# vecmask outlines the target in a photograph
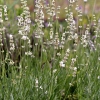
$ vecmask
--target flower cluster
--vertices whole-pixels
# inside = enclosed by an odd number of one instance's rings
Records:
[[[0,5],[0,24],[3,23],[2,14],[2,5]],[[3,46],[2,41],[2,29],[0,27],[0,46]]]
[[[35,10],[34,11],[36,15],[35,16],[35,21],[37,25],[37,27],[35,37],[38,38],[42,38],[43,34],[44,36],[44,31],[43,33],[42,29],[44,26],[44,17],[43,8],[42,1],[40,0],[36,0],[35,2],[36,6],[35,4]]]
[[[62,7],[58,6],[57,5],[56,17],[56,19],[60,19],[59,18],[58,14],[60,13],[60,8]]]
[[[81,45],[82,43],[83,47],[87,47],[89,45],[91,51],[94,50],[96,50],[95,46],[92,40],[91,39],[91,35],[89,31],[89,25],[87,25],[87,29],[85,30],[85,34],[82,34],[81,41]]]
[[[59,39],[58,32],[55,33],[54,44],[54,49],[58,49],[59,47]]]
[[[2,13],[3,8],[2,10],[2,5],[0,5],[0,23],[3,23],[3,19],[2,16],[3,16]]]
[[[89,0],[84,0],[84,2],[87,2]]]
[[[4,46],[3,45],[2,40],[2,31],[0,29],[0,47]]]
[[[68,33],[68,40],[72,40],[75,39],[75,35],[74,37],[75,33],[74,35],[76,28],[76,23],[73,16],[73,12],[71,11],[68,13],[68,9],[66,6],[65,10],[66,14],[66,19],[64,20],[68,23],[67,28],[67,32],[65,33]],[[70,10],[72,9],[69,9]]]
[[[55,0],[52,0],[50,3],[52,4],[48,5],[46,9],[47,9],[47,13],[49,17],[48,18],[49,22],[48,23],[48,27],[50,27],[50,32],[49,32],[51,43],[53,43],[54,34],[53,23],[53,19],[56,14],[55,11]]]
[[[2,16],[3,12],[2,14],[3,10],[2,12],[3,8],[3,5],[0,5],[0,26],[1,24],[0,29],[0,46],[2,49],[3,43],[3,33],[4,29],[3,24],[3,14]]]
[[[50,34],[49,32],[50,36],[51,41],[53,38],[54,32],[52,27],[50,30]],[[52,24],[51,23],[51,25],[52,25]]]
[[[55,15],[55,0],[52,0],[52,1],[49,7],[48,8],[47,12],[50,17],[53,18]]]
[[[63,32],[62,34],[60,46],[60,49],[64,49],[65,40],[65,36],[66,32]]]
[[[30,40],[28,36],[28,34],[30,31],[30,27],[31,23],[30,14],[29,7],[27,5],[27,1],[25,0],[21,0],[21,5],[22,3],[21,7],[23,10],[23,11],[19,17],[18,15],[18,23],[19,29],[18,33],[21,37],[21,40],[25,41],[23,42],[27,41],[28,42],[24,44],[23,43],[22,48],[25,48],[25,45],[28,45],[28,48],[31,48],[31,44]],[[28,54],[27,50],[25,54],[27,55],[30,55],[30,51]]]
[[[77,59],[77,55],[76,57],[71,59],[71,62],[70,69],[72,72],[72,76],[75,77],[76,77],[77,69],[78,68],[74,66],[75,63]]]
[[[37,92],[38,90],[39,83],[37,77],[35,80],[35,87],[37,88]]]
[[[53,41],[54,45],[54,49],[58,49],[61,45],[60,44],[59,34],[57,26],[59,16],[57,15],[60,13],[59,9],[60,11],[60,6],[58,6],[55,14],[56,18],[56,33],[54,35],[54,41],[53,39],[54,43]],[[63,40],[63,35],[62,37],[62,42]]]
[[[13,35],[9,35],[10,43],[10,50],[11,52],[15,50],[14,39],[13,40]]]
[[[5,5],[3,6],[5,19],[7,22],[8,18],[7,9],[7,5]]]
[[[65,67],[65,63],[67,62],[70,52],[70,51],[69,47],[66,51],[64,58],[63,58],[61,62],[60,60],[60,67]]]
[[[21,32],[22,30],[25,34],[26,36],[30,31],[30,23],[31,25],[30,15],[29,8],[27,6],[27,1],[25,0],[26,1],[22,0],[21,1],[23,11],[21,15],[19,16],[18,17],[18,26],[21,27]],[[20,33],[19,32],[19,34],[20,34]],[[22,34],[21,33],[21,35],[22,35]]]
[[[88,26],[89,27],[88,25],[86,31],[85,29],[85,34],[82,34],[81,41],[81,45],[82,43],[83,47],[87,47],[88,44],[90,39],[90,34],[88,28],[89,30]]]

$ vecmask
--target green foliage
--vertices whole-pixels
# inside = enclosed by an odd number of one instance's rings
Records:
[[[50,28],[45,27],[41,29],[44,33],[44,36],[40,39],[38,39],[34,38],[34,34],[38,28],[38,23],[32,23],[31,26],[30,32],[28,35],[29,39],[32,35],[33,37],[34,39],[33,48],[30,49],[28,45],[27,40],[23,41],[22,41],[20,36],[18,34],[19,27],[17,27],[17,21],[15,17],[19,15],[23,12],[23,8],[13,9],[15,4],[19,3],[19,0],[16,0],[10,7],[8,4],[8,13],[9,19],[8,21],[3,23],[6,28],[6,32],[4,33],[11,33],[14,35],[15,43],[18,47],[16,47],[15,52],[13,52],[14,56],[10,53],[9,52],[9,48],[6,47],[8,42],[4,40],[6,43],[5,47],[4,52],[1,52],[3,48],[0,45],[0,100],[99,100],[100,98],[100,37],[100,29],[96,30],[98,31],[98,36],[93,40],[92,41],[93,36],[96,36],[95,32],[94,32],[98,27],[99,26],[93,27],[91,31],[91,21],[93,20],[92,15],[84,15],[83,13],[82,20],[82,21],[78,23],[78,26],[82,25],[83,29],[79,29],[79,27],[75,27],[78,28],[73,32],[76,33],[77,31],[78,36],[79,36],[77,40],[71,39],[72,40],[67,39],[70,37],[70,29],[66,27],[69,25],[68,22],[62,21],[64,22],[54,21],[56,20],[51,21],[53,25],[54,35],[54,40],[57,32],[58,33],[58,37],[61,42],[62,37],[62,33],[66,32],[65,39],[64,49],[59,49],[61,48],[55,49],[55,44],[49,44],[50,36]],[[87,27],[84,28],[84,26],[88,25],[89,23],[89,31],[90,33],[90,29],[92,34],[90,39],[93,43],[94,44],[94,48],[89,45],[89,42],[85,48],[83,45],[81,39],[84,34]],[[61,59],[65,59],[65,65],[64,67],[60,66],[60,62],[63,60]],[[25,51],[32,51],[32,55],[25,55]],[[96,25],[98,21],[98,15],[96,15]],[[25,45],[24,49],[21,48],[21,45]],[[62,25],[62,30],[60,30],[60,25]],[[58,57],[57,55],[58,53],[62,54]],[[76,42],[77,46],[74,46]],[[14,61],[14,64],[11,63]],[[68,52],[67,50],[71,50]],[[68,58],[66,55],[68,54]],[[64,16],[63,13],[62,16]],[[38,45],[35,44],[38,43]],[[20,56],[20,61],[19,59]]]

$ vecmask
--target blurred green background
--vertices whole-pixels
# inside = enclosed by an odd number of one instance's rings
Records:
[[[74,5],[74,6],[78,4],[80,8],[81,10],[82,8],[82,12],[83,11],[85,7],[85,14],[92,15],[94,13],[98,14],[99,16],[100,8],[100,0],[87,0],[87,3],[84,3],[84,0],[77,0],[79,1],[75,4]],[[56,7],[57,6],[61,6],[61,8],[59,16],[61,19],[65,18],[65,10],[64,9],[67,5],[68,7],[68,0],[55,0]],[[1,0],[2,2],[8,5],[9,9],[15,8],[17,10],[21,9],[20,8],[20,0]],[[26,0],[28,1],[28,5],[30,9],[31,15],[34,11],[34,0]],[[51,1],[49,0],[44,0],[47,1]],[[76,13],[75,11],[74,13]]]

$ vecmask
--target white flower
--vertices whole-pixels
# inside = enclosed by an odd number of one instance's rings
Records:
[[[74,84],[70,83],[68,84],[71,86]]]
[[[74,71],[77,71],[77,67],[74,67]]]
[[[20,30],[19,29],[18,34],[22,35],[22,31]]]
[[[40,85],[40,89],[43,89],[42,85],[41,87]]]
[[[56,69],[54,69],[53,72],[54,73],[58,70]]]
[[[60,51],[58,54],[57,52],[57,56],[61,56],[61,55]]]
[[[9,34],[11,35],[9,35],[10,39],[13,39],[13,35]]]
[[[30,51],[26,52],[25,51],[25,55],[30,56],[32,55],[32,52]]]
[[[47,94],[47,91],[45,91],[45,94]]]
[[[8,63],[11,65],[15,64],[14,63],[12,60]]]
[[[38,79],[36,77],[35,81],[35,85],[38,89]]]
[[[22,46],[20,47],[25,48],[25,46]]]
[[[49,21],[48,26],[48,27],[52,27],[52,25]]]
[[[100,76],[98,76],[98,79],[100,79]]]
[[[25,31],[30,31],[30,26],[26,25],[27,26],[24,26]]]
[[[99,62],[100,61],[100,57],[98,57]]]
[[[15,49],[14,43],[10,48],[11,51],[14,51]]]
[[[87,0],[84,0],[84,2],[87,2]]]
[[[67,53],[71,52],[70,51],[69,47],[67,50]]]
[[[76,1],[74,0],[69,0],[70,3],[74,3]]]
[[[76,60],[76,58],[72,58],[72,62],[73,64]]]
[[[60,61],[60,67],[65,67],[65,65],[63,61]]]
[[[39,35],[35,35],[35,38],[40,39],[42,37]]]
[[[78,39],[78,37],[77,33],[75,33],[74,38],[74,39]]]
[[[29,38],[26,36],[22,36],[21,40],[22,39],[23,40],[27,40]]]
[[[0,23],[3,23],[3,21],[4,20],[0,19]]]

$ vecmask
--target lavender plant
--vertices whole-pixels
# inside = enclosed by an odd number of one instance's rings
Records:
[[[78,0],[68,0],[67,3],[68,3],[64,10],[65,12],[65,17],[63,22],[60,22],[60,14],[62,11],[62,7],[56,4],[61,1],[53,0],[34,0],[34,4],[35,4],[33,12],[30,12],[30,9],[28,5],[29,1],[25,0],[19,0],[13,3],[13,5],[9,8],[9,2],[4,2],[1,0],[0,3],[0,100],[99,100],[100,98],[100,68],[99,69],[100,63],[100,38],[99,31],[100,25],[100,21],[99,16],[95,14],[94,9],[96,4],[96,0],[95,0],[92,15],[86,14],[85,6],[90,3],[88,0],[81,0],[83,3],[83,10],[80,6]],[[15,7],[16,3],[20,3],[19,4],[18,8]]]

